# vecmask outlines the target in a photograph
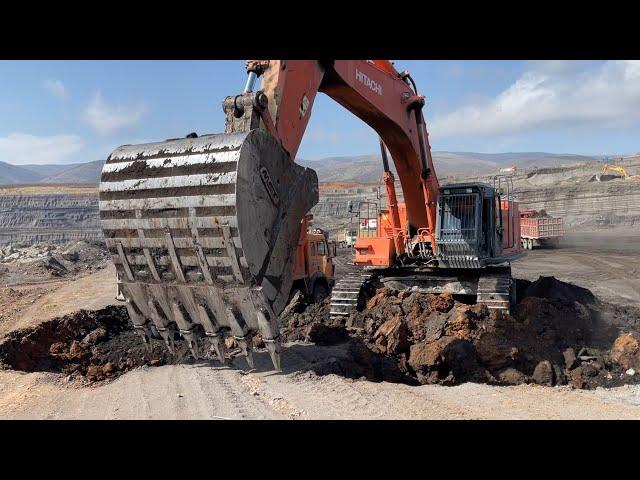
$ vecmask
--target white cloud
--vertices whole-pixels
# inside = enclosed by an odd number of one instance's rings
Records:
[[[537,62],[529,64],[529,69],[515,82],[494,98],[474,101],[447,114],[436,116],[429,123],[429,129],[434,138],[461,136],[490,136],[529,132],[535,130],[562,128],[579,129],[586,126],[616,126],[627,125],[640,118],[640,61],[609,61],[594,69],[586,69],[585,64],[570,62]]]
[[[134,125],[138,122],[147,109],[144,105],[140,105],[132,107],[119,105],[113,106],[106,103],[100,92],[97,92],[85,110],[85,117],[88,123],[96,130],[98,134],[105,136]]]
[[[60,98],[64,98],[68,95],[65,87],[63,83],[59,80],[46,79],[43,83],[44,87],[54,96]]]
[[[84,144],[81,138],[77,135],[72,134],[68,135],[37,136],[21,133],[13,133],[4,137],[0,137],[0,161],[15,164],[36,164],[67,163],[67,157],[83,148]]]

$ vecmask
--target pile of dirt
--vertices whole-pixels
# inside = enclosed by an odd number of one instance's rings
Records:
[[[364,309],[340,320],[330,319],[328,301],[310,305],[299,295],[279,318],[282,342],[310,342],[320,346],[343,345],[342,354],[314,363],[310,368],[318,374],[336,374],[351,378],[411,384],[435,384],[452,385],[467,381],[508,385],[527,383],[547,385],[571,385],[576,388],[611,387],[629,383],[640,383],[640,308],[620,307],[601,302],[587,290],[549,277],[541,277],[535,282],[517,280],[521,300],[510,315],[488,310],[486,306],[460,303],[450,295],[423,294],[415,290],[396,291],[388,288],[372,289]],[[194,361],[185,343],[176,336],[176,356],[170,353],[162,340],[152,339],[149,349],[134,330],[124,307],[113,306],[97,311],[81,311],[46,322],[35,327],[11,332],[0,344],[0,366],[25,371],[51,371],[90,383],[114,378],[134,368]],[[228,338],[229,357],[241,354],[232,338]],[[254,339],[254,348],[263,349],[264,345],[258,334]]]
[[[116,377],[134,368],[145,365],[156,366],[173,363],[177,363],[178,358],[171,356],[162,340],[152,340],[149,350],[144,344],[138,334],[134,331],[125,307],[112,306],[98,311],[81,311],[51,320],[32,328],[13,331],[0,344],[0,365],[5,368],[30,372],[43,371],[62,373],[73,379],[81,379],[90,383]]]
[[[521,299],[511,316],[490,310],[484,305],[469,305],[458,302],[449,294],[435,295],[409,290],[397,291],[386,288],[379,289],[368,299],[364,310],[351,315],[343,322],[330,320],[327,304],[305,306],[300,304],[280,320],[284,339],[310,341],[321,345],[350,342],[359,348],[354,373],[346,376],[357,376],[364,370],[377,370],[377,374],[364,375],[369,379],[410,383],[451,385],[469,381],[502,384],[536,383],[547,385],[572,385],[577,388],[607,387],[640,382],[640,347],[635,339],[639,337],[640,310],[627,307],[624,311],[618,307],[598,301],[589,290],[548,277],[541,277],[535,282],[517,281]],[[394,368],[379,369],[393,359]],[[360,352],[363,345],[370,352],[366,356]],[[338,370],[350,370],[344,361]]]
[[[13,281],[23,281],[31,279],[41,280],[45,278],[74,276],[84,272],[90,272],[104,268],[109,260],[109,254],[103,242],[91,241],[73,241],[62,245],[43,242],[27,247],[16,247],[9,245],[0,250],[0,275],[6,283]]]

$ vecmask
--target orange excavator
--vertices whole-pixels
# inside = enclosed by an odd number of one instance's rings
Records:
[[[100,215],[106,242],[122,281],[122,289],[132,323],[147,343],[154,326],[172,351],[178,335],[185,339],[195,358],[209,344],[222,362],[225,358],[225,336],[233,336],[253,367],[251,337],[260,332],[277,370],[281,367],[278,316],[286,305],[294,280],[295,253],[303,217],[318,201],[318,181],[315,172],[294,162],[318,92],[328,95],[373,128],[380,137],[387,205],[379,213],[376,236],[357,239],[355,261],[362,271],[338,281],[332,292],[331,315],[345,318],[358,304],[364,284],[375,282],[396,288],[415,287],[421,290],[472,296],[489,307],[508,311],[515,294],[509,264],[521,254],[518,205],[511,197],[509,183],[497,177],[492,184],[471,183],[440,186],[434,168],[422,110],[426,102],[408,71],[399,72],[388,60],[253,60],[246,63],[248,77],[243,93],[224,98],[225,128],[224,134],[195,135],[150,144],[121,146],[109,156],[103,169],[100,187]],[[405,201],[401,203],[397,198],[387,150],[396,168]],[[262,89],[254,91],[258,77],[262,77]]]

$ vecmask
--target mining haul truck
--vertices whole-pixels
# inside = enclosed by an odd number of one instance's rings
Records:
[[[338,239],[338,243],[341,248],[353,248],[354,245],[358,237],[357,234],[357,230],[353,228],[345,228],[343,232],[340,235]]]
[[[532,250],[534,246],[553,248],[558,248],[561,239],[564,235],[564,227],[563,218],[550,216],[543,210],[539,211],[531,210],[524,210],[520,212],[520,220],[521,244],[523,249],[528,250]]]

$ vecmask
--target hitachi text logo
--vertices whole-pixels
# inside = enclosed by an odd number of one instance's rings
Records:
[[[356,68],[356,79],[365,85],[373,91],[382,96],[382,86],[367,76]]]

